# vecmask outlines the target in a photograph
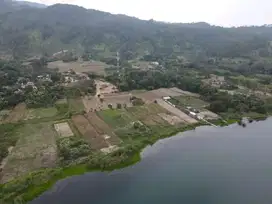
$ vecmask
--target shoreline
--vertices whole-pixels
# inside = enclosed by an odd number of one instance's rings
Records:
[[[32,172],[27,175],[20,178],[15,179],[7,183],[0,185],[0,196],[5,194],[5,191],[9,191],[6,189],[12,189],[13,187],[16,193],[9,197],[5,197],[2,201],[3,204],[13,202],[26,203],[31,201],[38,197],[45,192],[49,190],[59,181],[73,176],[84,175],[85,173],[98,172],[110,172],[116,170],[122,169],[133,165],[141,161],[141,153],[147,146],[151,146],[160,140],[172,137],[180,133],[196,129],[198,127],[208,125],[203,123],[199,123],[192,125],[188,125],[184,127],[173,130],[162,135],[158,136],[151,137],[148,141],[141,141],[136,149],[128,155],[126,155],[125,160],[114,164],[105,168],[97,167],[92,168],[88,162],[81,164],[75,164],[70,166],[64,167],[58,167],[50,169],[43,169],[38,171]],[[216,124],[221,126],[221,127],[230,125],[238,122],[240,120],[238,119],[227,120],[226,123],[218,120]],[[39,180],[40,184],[35,182],[35,178]],[[17,190],[15,186],[19,186]]]

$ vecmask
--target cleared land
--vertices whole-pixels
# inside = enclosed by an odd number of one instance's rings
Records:
[[[62,123],[54,124],[55,130],[57,131],[60,138],[69,137],[74,135],[68,123],[66,122]]]
[[[3,183],[8,181],[14,178],[35,170],[45,167],[52,167],[56,166],[57,156],[57,147],[56,142],[55,133],[52,128],[52,123],[40,123],[38,124],[27,124],[20,128],[14,134],[19,134],[19,139],[16,145],[12,150],[7,159],[6,165],[4,166],[2,174],[3,176],[1,182]]]
[[[108,82],[103,81],[99,80],[95,80],[96,90],[96,95],[107,94],[118,92],[118,90],[116,86]]]
[[[184,121],[188,123],[197,123],[197,120],[194,119],[189,116],[183,112],[173,106],[169,104],[163,100],[162,99],[158,99],[157,101],[159,105],[167,110],[171,113],[177,116]]]
[[[120,144],[121,141],[120,140],[114,133],[112,128],[102,120],[98,117],[96,113],[91,112],[85,115],[91,124],[96,130],[99,134],[103,136],[110,144],[111,145],[116,145]]]
[[[4,119],[4,123],[14,123],[22,120],[26,117],[27,111],[26,104],[22,103],[17,105],[16,105],[6,118]]]
[[[52,62],[48,63],[48,68],[54,69],[56,68],[61,72],[65,72],[71,70],[71,69],[76,72],[93,72],[100,75],[104,75],[105,73],[105,68],[109,67],[108,66],[108,65],[102,62],[94,62],[96,61],[90,62],[68,62],[66,63],[62,61],[54,61],[56,62]]]
[[[75,126],[83,137],[88,143],[90,143],[91,148],[95,150],[99,150],[103,148],[108,147],[108,145],[103,137],[100,135],[98,133],[95,129],[83,115],[76,115],[72,117],[72,120]]]

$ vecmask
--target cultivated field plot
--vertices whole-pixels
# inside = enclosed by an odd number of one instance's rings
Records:
[[[99,135],[97,131],[95,129],[83,115],[76,115],[72,117],[72,121],[80,133],[87,142],[90,143],[91,148],[95,150],[99,150],[103,148],[108,147],[108,145],[103,137],[104,136]]]
[[[103,136],[110,144],[111,145],[116,145],[120,144],[121,141],[120,140],[114,133],[112,128],[97,116],[97,114],[93,112],[89,112],[91,113],[86,114],[86,116],[90,123],[96,130],[99,134]]]
[[[196,121],[194,118],[192,118],[183,112],[173,106],[169,104],[163,100],[162,99],[158,99],[157,101],[159,105],[167,110],[174,115],[178,116],[179,118],[187,123],[197,123],[197,119]]]
[[[130,99],[132,95],[128,93],[119,93],[115,94],[110,94],[104,95],[102,106],[103,111],[104,110],[110,108],[107,106],[112,105],[113,108],[117,108],[117,104],[121,104],[123,108],[125,103],[126,108],[127,107],[131,107],[133,106],[130,100]]]
[[[20,121],[24,119],[27,113],[27,111],[26,104],[22,103],[17,105],[16,105],[9,114],[4,120],[4,123],[12,123]]]
[[[163,113],[167,115],[168,111],[157,104],[153,103],[152,104],[148,104],[144,106],[135,106],[127,109],[127,111],[131,114],[136,118],[144,123],[144,124],[149,125],[169,125],[168,122],[159,115]]]
[[[27,111],[26,116],[24,120],[34,119],[37,118],[37,119],[44,118],[52,117],[56,116],[58,112],[56,108],[55,107],[51,107],[49,108],[45,108],[29,109]]]
[[[192,107],[198,109],[202,109],[209,105],[210,104],[198,98],[190,96],[177,96],[179,97],[175,97],[171,100],[169,101],[176,105],[180,105],[186,108],[187,107]]]
[[[110,126],[110,127],[115,128],[122,128],[130,124],[135,121],[137,120],[135,119],[125,110],[111,109],[107,109],[109,110],[106,110],[98,112],[98,116]]]
[[[75,71],[76,72],[93,72],[100,75],[104,75],[105,73],[105,69],[106,67],[107,69],[108,65],[102,62],[94,62],[96,61],[90,62],[68,62],[66,63],[62,61],[54,61],[56,62],[52,62],[48,63],[48,68],[53,68],[51,69],[59,68],[57,69],[61,72],[65,72],[70,70],[71,69]]]
[[[20,135],[16,145],[12,150],[10,154],[7,158],[7,162],[3,169],[2,176],[2,183],[6,182],[14,178],[22,175],[28,172],[39,169],[45,167],[52,167],[56,166],[57,157],[57,153],[56,136],[54,131],[52,127],[52,123],[50,121],[49,123],[27,124],[17,130],[16,134]]]
[[[164,113],[159,113],[158,115],[161,117],[170,124],[173,125],[177,125],[185,123],[179,118],[179,117]]]
[[[73,136],[74,135],[68,123],[66,122],[62,123],[54,124],[54,127],[58,134],[60,138],[69,137]]]

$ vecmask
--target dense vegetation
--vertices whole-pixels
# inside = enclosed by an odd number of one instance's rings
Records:
[[[55,5],[44,8],[24,7],[19,8],[10,5],[12,1],[6,0],[0,3],[1,10],[0,14],[1,50],[16,57],[26,56],[32,54],[38,55],[37,53],[45,55],[65,49],[73,48],[77,52],[88,53],[93,57],[103,58],[111,56],[119,51],[123,59],[129,59],[150,54],[158,58],[162,56],[185,56],[189,58],[193,58],[202,59],[206,57],[246,57],[253,56],[264,57],[271,56],[271,50],[272,30],[269,26],[253,27],[227,28],[212,26],[206,23],[182,24],[171,24],[153,21],[145,21],[123,15],[112,15],[112,14],[70,5]]]

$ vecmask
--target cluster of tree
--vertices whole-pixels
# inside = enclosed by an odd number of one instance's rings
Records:
[[[65,97],[64,87],[57,85],[50,84],[52,85],[46,86],[38,87],[36,91],[35,89],[26,94],[25,97],[25,103],[26,103],[28,107],[32,108],[47,107],[53,106],[57,100]]]
[[[89,145],[85,140],[80,138],[81,137],[69,137],[67,138],[59,139],[57,143],[58,147],[59,156],[60,156],[62,162],[65,163],[73,161],[81,157],[87,156],[91,153],[91,149]]]

